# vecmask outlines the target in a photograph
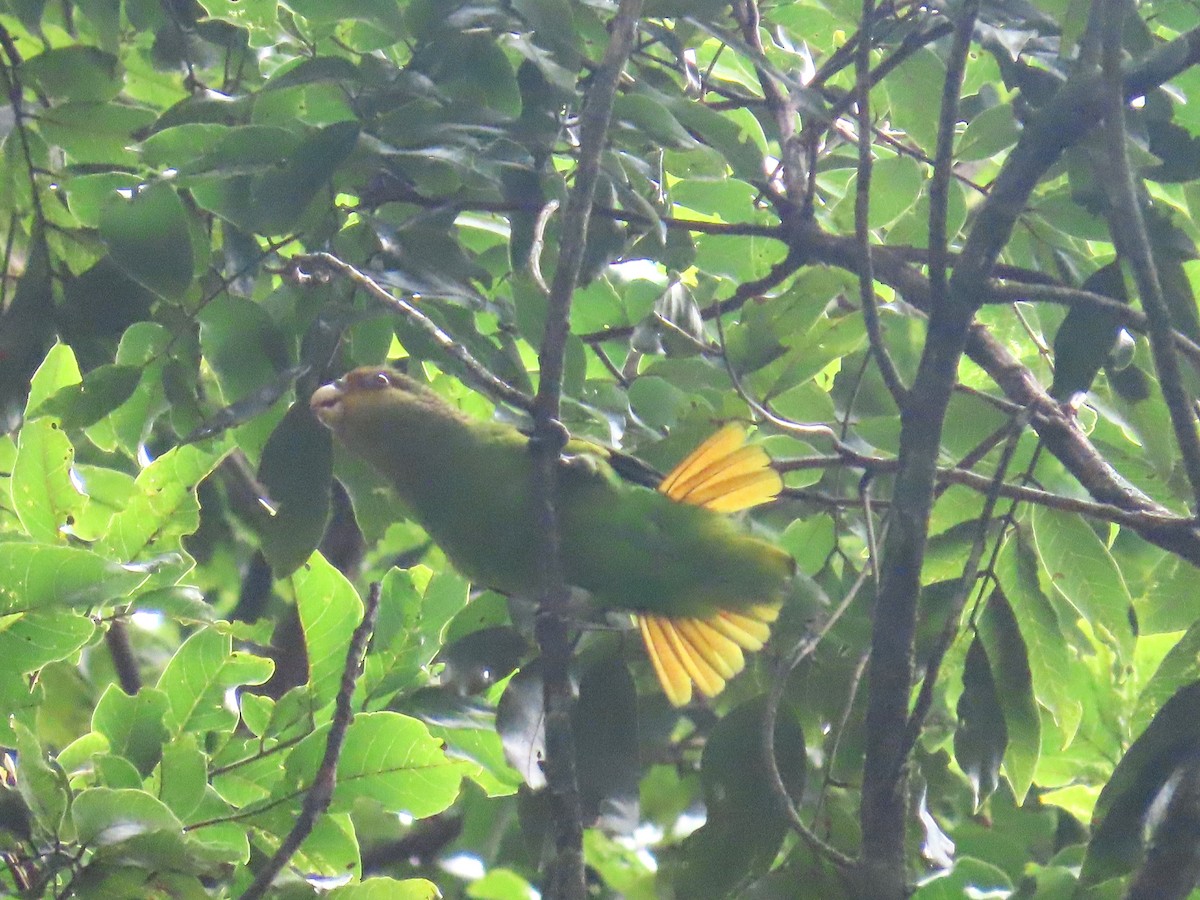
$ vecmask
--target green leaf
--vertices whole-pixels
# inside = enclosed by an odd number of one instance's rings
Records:
[[[531,900],[539,895],[532,885],[523,877],[510,869],[504,868],[493,868],[483,877],[471,883],[467,889],[466,896],[472,900]]]
[[[1082,714],[1080,699],[1071,695],[1070,686],[1074,662],[1055,610],[1040,588],[1037,576],[1037,563],[1024,531],[1005,541],[996,564],[998,580],[1019,624],[1023,641],[1026,645],[1035,696],[1054,716],[1063,735],[1063,747],[1073,738]]]
[[[1004,767],[1018,804],[1022,803],[1032,783],[1041,748],[1041,720],[1034,694],[1027,648],[1012,608],[1001,590],[996,588],[991,594],[977,624],[978,636],[985,650],[1005,724],[1008,741],[1004,757]]]
[[[74,457],[74,449],[59,423],[52,419],[36,419],[25,424],[18,436],[18,453],[12,471],[11,486],[14,509],[29,536],[48,544],[62,543],[83,510],[86,499],[76,488],[70,475]]]
[[[1078,515],[1037,506],[1032,521],[1038,554],[1055,590],[1110,643],[1126,658],[1132,655],[1134,639],[1130,618],[1132,601],[1122,573],[1109,552],[1091,527]]]
[[[77,45],[50,49],[27,60],[20,67],[20,77],[52,98],[80,101],[107,101],[115,97],[122,87],[121,67],[117,57],[93,47]]]
[[[966,658],[963,674],[963,689],[957,705],[958,726],[954,735],[954,752],[956,761],[971,783],[976,810],[998,785],[998,774],[1008,740],[1005,719],[997,694],[996,686],[983,642],[977,637],[972,640]]]
[[[159,296],[169,300],[180,299],[192,283],[194,262],[187,212],[175,190],[169,183],[157,182],[139,191],[129,200],[115,195],[101,213],[99,231],[112,259],[130,277]]]
[[[135,482],[135,493],[121,512],[114,516],[108,532],[96,548],[109,557],[126,561],[141,560],[181,550],[180,538],[195,531],[199,524],[199,506],[195,489],[220,462],[230,449],[227,444],[214,441],[211,446],[189,445],[173,448],[142,470]]]
[[[47,140],[63,149],[74,164],[117,165],[123,162],[132,165],[136,157],[132,147],[137,133],[153,124],[158,115],[155,110],[121,102],[102,101],[98,102],[77,102],[61,104],[39,116],[39,129]]]
[[[400,880],[387,877],[368,878],[357,884],[348,884],[334,889],[328,896],[332,900],[440,900],[442,894],[434,883],[424,879],[416,878]]]
[[[684,126],[700,136],[701,140],[720,152],[725,162],[729,164],[735,177],[744,181],[751,182],[762,177],[768,146],[761,124],[748,109],[740,109],[718,112],[702,105],[679,98],[670,103],[670,109],[676,119]]]
[[[939,873],[921,883],[920,887],[911,895],[912,900],[959,900],[964,897],[994,897],[1009,896],[1014,889],[1012,881],[1002,870],[986,862],[968,857],[958,857],[949,871]]]
[[[208,785],[207,757],[198,747],[194,734],[182,734],[163,747],[158,775],[158,797],[182,820],[187,821],[202,802]]]
[[[167,696],[159,690],[144,688],[134,696],[129,696],[115,685],[110,684],[98,701],[92,717],[92,729],[107,739],[111,751],[128,759],[142,775],[149,775],[159,761],[169,734],[163,723],[169,704]]]
[[[71,793],[66,775],[60,765],[48,758],[36,736],[23,723],[13,720],[11,726],[17,742],[15,748],[18,754],[17,787],[37,826],[48,836],[58,837],[71,802]]]
[[[114,604],[130,594],[145,582],[147,573],[128,569],[90,550],[13,542],[0,543],[0,612],[15,612],[54,607],[68,607],[86,609]]]
[[[665,106],[646,94],[618,94],[613,104],[612,121],[649,138],[659,145],[679,150],[694,150],[700,145],[679,123]]]
[[[336,23],[347,20],[358,20],[370,22],[400,39],[407,34],[406,24],[398,6],[388,0],[289,0],[288,5],[298,13],[313,22]]]
[[[330,509],[332,468],[332,443],[330,433],[313,416],[306,402],[292,405],[265,445],[258,473],[258,481],[265,488],[275,509],[269,516],[263,508],[256,525],[261,538],[262,550],[277,577],[286,577],[302,565],[316,549],[325,531]]]
[[[107,449],[120,447],[133,457],[139,456],[141,445],[149,435],[157,418],[168,406],[163,387],[162,374],[166,362],[164,356],[175,338],[166,328],[155,322],[144,321],[133,323],[121,336],[115,363],[142,368],[142,377],[132,396],[103,420],[90,428],[87,433],[92,440]],[[128,293],[130,282],[119,289]]]
[[[704,825],[683,841],[681,864],[673,880],[678,896],[727,896],[750,878],[763,874],[774,860],[788,827],[769,782],[762,750],[764,699],[760,697],[736,708],[720,720],[708,739],[701,756],[701,777],[708,816]],[[776,722],[775,743],[777,763],[789,794],[794,800],[802,795],[806,773],[804,736],[796,722],[784,713]]]
[[[203,628],[190,636],[169,661],[158,681],[157,688],[168,697],[170,707],[164,720],[172,737],[187,732],[228,731],[236,725],[239,715],[227,705],[226,693],[229,689],[248,684],[262,684],[269,678],[274,669],[272,661],[241,651],[233,651],[230,636],[209,628]]]
[[[687,394],[666,380],[650,375],[638,377],[630,386],[628,396],[631,410],[648,426],[654,428],[665,428],[673,426],[676,422],[680,413],[688,407],[690,400]]]
[[[26,407],[26,418],[33,417],[33,411],[58,391],[80,382],[82,376],[73,349],[66,344],[57,341],[50,349],[32,376],[30,383],[30,391]]]
[[[906,156],[895,156],[878,160],[872,168],[869,225],[871,229],[886,228],[898,219],[913,206],[921,195],[924,182],[924,175],[918,162]],[[852,181],[845,200],[849,209],[853,208],[856,181]]]
[[[999,104],[983,111],[969,122],[958,142],[956,157],[962,161],[977,161],[987,159],[1014,145],[1020,134],[1020,127],[1017,122],[1011,104]]]
[[[445,38],[438,47],[429,74],[440,89],[467,108],[489,119],[501,118],[514,119],[520,115],[522,106],[521,95],[512,65],[499,43],[491,35],[468,34]]]
[[[265,386],[273,384],[279,371],[286,368],[290,362],[287,341],[264,307],[247,299],[231,295],[223,295],[213,299],[198,315],[200,323],[200,343],[205,359],[215,372],[226,400],[230,402],[247,398]],[[281,395],[275,392],[272,402]]]
[[[1130,730],[1134,733],[1139,733],[1147,727],[1153,716],[1176,691],[1188,684],[1200,681],[1200,621],[1196,621],[1183,635],[1162,660],[1149,681],[1142,690],[1130,721]]]
[[[363,615],[362,602],[351,583],[319,553],[315,551],[308,561],[291,575],[290,582],[303,630],[309,669],[309,682],[321,704],[332,701],[337,693],[345,666],[350,637]]]
[[[594,820],[608,832],[630,834],[639,823],[639,785],[641,773],[637,721],[637,697],[633,680],[623,661],[617,655],[596,662],[585,672],[580,682],[578,699],[571,711],[576,753],[576,769],[585,818],[589,822]]]
[[[369,544],[373,544],[382,538],[390,526],[405,517],[404,509],[389,487],[386,479],[375,471],[367,462],[335,446],[334,459],[334,473],[349,496],[354,513],[355,521]]]
[[[343,750],[338,762],[334,802],[336,809],[345,809],[360,797],[379,803],[385,810],[423,818],[441,812],[450,806],[458,796],[461,779],[472,767],[468,764],[450,759],[445,755],[440,742],[432,737],[424,724],[415,719],[393,712],[357,714],[348,730]],[[310,784],[323,755],[329,726],[323,726],[296,746],[286,763],[287,777],[284,787],[289,793],[297,786]]]
[[[68,658],[90,641],[96,628],[91,617],[67,611],[45,610],[24,613],[14,620],[9,620],[0,631],[0,670],[20,674],[32,673],[51,662]]]
[[[88,373],[81,382],[63,387],[39,405],[29,416],[34,417],[49,415],[59,418],[62,428],[67,429],[85,428],[102,419],[132,396],[140,381],[142,372],[139,367],[113,364],[101,366]]]
[[[930,101],[940,96],[941,86],[945,78],[945,64],[937,53],[923,47],[904,61],[884,83],[884,87],[872,91],[872,105],[878,115],[877,94],[885,92],[890,103],[893,124],[907,133],[919,147],[931,156],[936,145],[938,104]]]
[[[71,810],[79,842],[96,848],[126,840],[134,835],[163,830],[182,833],[181,823],[165,805],[142,790],[114,790],[106,788],[92,788],[81,791],[75,798]]]
[[[253,183],[244,201],[250,203],[251,220],[257,227],[250,229],[269,234],[282,234],[293,228],[310,203],[330,180],[338,167],[348,157],[358,141],[359,129],[355,122],[339,122],[318,131],[303,140],[289,155],[283,168],[260,175]]]

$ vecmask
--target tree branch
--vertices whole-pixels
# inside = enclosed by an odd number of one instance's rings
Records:
[[[1148,334],[1159,381],[1195,500],[1193,509],[1200,516],[1200,441],[1193,402],[1184,386],[1176,354],[1171,323],[1142,214],[1128,157],[1125,124],[1125,101],[1121,67],[1122,33],[1126,7],[1118,0],[1108,0],[1102,35],[1102,65],[1104,88],[1104,139],[1109,166],[1104,181],[1110,201],[1109,223],[1115,243],[1132,268],[1149,325]]]
[[[536,629],[544,667],[543,698],[545,717],[547,789],[549,793],[556,852],[546,894],[552,900],[583,900],[586,894],[582,840],[582,812],[574,760],[574,744],[570,716],[573,694],[570,679],[571,650],[566,617],[567,593],[561,561],[556,503],[558,458],[567,436],[559,418],[566,343],[569,332],[572,294],[576,288],[586,243],[588,220],[590,216],[617,85],[633,47],[642,0],[622,0],[610,27],[611,38],[602,62],[595,73],[580,115],[581,140],[575,180],[563,214],[561,249],[549,295],[545,329],[539,352],[540,369],[539,386],[532,410],[534,422],[530,445],[534,468],[534,500],[538,523],[541,594]]]
[[[979,6],[979,0],[969,0],[963,6],[954,25],[954,34],[949,56],[942,94],[933,172],[929,188],[930,204],[929,227],[929,276],[931,292],[931,304],[934,309],[946,299],[946,282],[948,242],[947,225],[949,190],[953,172],[953,149],[958,117],[958,107],[967,58]]]
[[[871,350],[884,383],[898,408],[904,405],[907,390],[886,347],[880,325],[876,298],[869,219],[872,164],[872,127],[870,111],[870,60],[872,48],[872,23],[875,13],[875,0],[862,0],[861,22],[855,55],[857,122],[857,171],[855,205],[855,234],[860,255],[859,290],[864,322]]]
[[[985,293],[991,270],[1037,182],[1068,145],[1065,135],[1082,133],[1083,121],[1094,122],[1098,113],[1097,76],[1087,70],[1076,73],[1049,103],[1029,121],[979,212],[948,285],[947,302],[931,308],[924,350],[908,401],[901,413],[900,466],[896,478],[874,626],[868,680],[865,759],[860,822],[863,836],[860,857],[860,890],[880,900],[902,900],[908,893],[906,843],[908,796],[906,729],[914,672],[913,654],[920,582],[936,478],[936,464],[946,412],[978,304]]]

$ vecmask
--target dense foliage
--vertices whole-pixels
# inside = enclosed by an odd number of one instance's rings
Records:
[[[1199,447],[1194,402],[1200,383],[1196,201],[1200,201],[1200,15],[1180,0],[911,3],[811,0],[647,0],[613,105],[566,343],[561,416],[568,429],[666,470],[723,421],[750,421],[787,478],[785,496],[748,522],[794,555],[814,604],[785,610],[770,646],[716,701],[671,708],[629,630],[577,609],[572,716],[589,891],[604,897],[894,897],[911,881],[918,896],[1115,897],[1196,864],[1195,836],[1174,847],[1153,823],[1195,809],[1200,717]],[[0,78],[7,94],[0,173],[0,747],[0,890],[35,897],[241,896],[283,846],[271,896],[524,898],[545,887],[563,822],[545,787],[543,692],[532,599],[476,590],[455,573],[364,464],[342,453],[307,409],[312,389],[355,366],[391,361],[473,415],[524,422],[579,160],[582,102],[602,77],[616,3],[599,0],[0,0]],[[379,602],[373,631],[358,630],[371,584]],[[776,780],[761,739],[773,727]]]

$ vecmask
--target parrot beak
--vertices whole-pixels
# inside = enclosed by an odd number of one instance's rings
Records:
[[[310,409],[322,424],[331,429],[335,427],[343,409],[344,390],[339,383],[335,382],[319,387],[310,397]]]

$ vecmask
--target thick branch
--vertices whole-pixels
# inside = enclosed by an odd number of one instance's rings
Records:
[[[863,838],[860,858],[862,889],[881,900],[901,900],[907,893],[906,833],[908,797],[906,725],[913,680],[913,653],[920,582],[945,414],[975,313],[984,296],[992,268],[1037,182],[1069,144],[1065,136],[1082,134],[1085,122],[1094,122],[1099,112],[1098,76],[1086,70],[1074,76],[1028,124],[979,213],[949,283],[947,301],[931,309],[926,342],[910,395],[901,415],[900,468],[897,474],[872,639],[866,722],[866,747],[860,820]]]
[[[567,434],[558,420],[572,296],[577,284],[587,238],[587,231],[616,89],[636,36],[642,0],[622,0],[611,25],[611,38],[602,63],[595,73],[581,112],[581,137],[578,166],[563,218],[561,249],[548,300],[545,328],[539,354],[540,368],[539,387],[533,408],[534,428],[529,445],[534,465],[534,500],[538,518],[541,597],[538,608],[537,635],[542,654],[546,745],[546,778],[550,800],[556,854],[546,893],[553,900],[581,900],[587,895],[582,844],[582,811],[574,763],[574,744],[570,716],[572,693],[569,671],[571,652],[566,616],[567,592],[561,561],[556,502],[557,463]]]
[[[1200,442],[1193,403],[1184,387],[1177,357],[1170,318],[1145,226],[1128,156],[1125,123],[1125,100],[1121,74],[1122,30],[1126,7],[1118,0],[1108,0],[1102,47],[1105,116],[1104,135],[1109,166],[1104,180],[1109,196],[1111,211],[1109,222],[1115,243],[1132,268],[1149,324],[1148,334],[1160,385],[1195,499],[1194,510],[1200,515]]]

